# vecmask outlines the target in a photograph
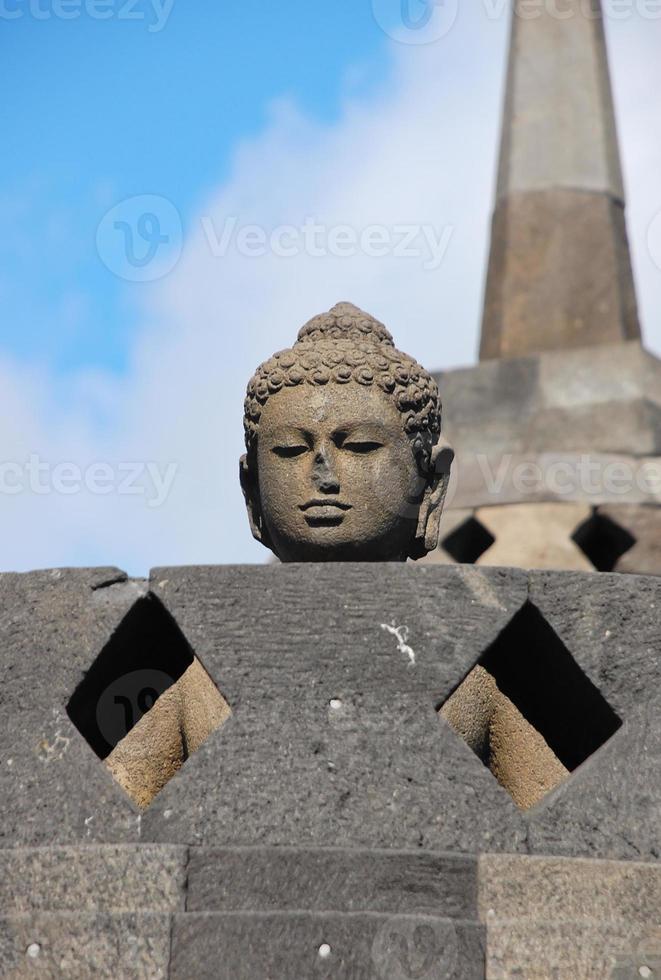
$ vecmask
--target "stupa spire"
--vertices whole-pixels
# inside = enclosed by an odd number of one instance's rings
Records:
[[[600,0],[565,0],[561,8],[542,4],[532,17],[513,15],[501,152],[480,352],[481,359],[517,356],[544,350],[583,347],[641,338],[624,214],[624,194]]]

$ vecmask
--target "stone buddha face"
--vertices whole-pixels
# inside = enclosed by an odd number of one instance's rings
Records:
[[[304,325],[293,348],[277,354],[258,369],[248,386],[244,421],[247,451],[240,461],[241,481],[253,534],[283,561],[400,561],[420,557],[437,545],[440,514],[453,453],[440,443],[440,406],[436,382],[413,359],[395,349],[390,335],[383,325],[346,302]]]

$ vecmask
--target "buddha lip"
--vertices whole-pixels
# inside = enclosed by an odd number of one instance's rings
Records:
[[[336,500],[322,499],[316,498],[300,506],[301,510],[305,511],[311,508],[318,507],[334,507],[345,511],[351,509],[352,505]]]

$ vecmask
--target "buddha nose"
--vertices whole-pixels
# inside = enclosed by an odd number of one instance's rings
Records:
[[[327,449],[321,447],[315,454],[313,470],[313,480],[317,488],[324,493],[339,493],[340,485],[331,456]]]

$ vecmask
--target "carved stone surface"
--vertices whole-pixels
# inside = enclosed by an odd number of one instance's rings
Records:
[[[444,550],[444,540],[467,521],[476,521],[493,540],[475,551],[467,534],[462,560],[477,563],[580,570],[597,566],[574,538],[574,530],[587,521],[594,509],[636,540],[632,548],[625,545],[606,570],[643,574],[661,574],[657,526],[661,518],[661,361],[635,342],[575,350],[553,351],[507,360],[486,361],[473,368],[447,372],[437,377],[444,401],[444,432],[456,451],[440,529],[438,549],[427,557],[432,562],[449,562],[456,556]]]
[[[523,849],[526,825],[511,799],[452,729],[438,720],[435,708],[457,685],[523,602],[528,589],[525,573],[388,564],[340,565],[329,564],[234,568],[159,569],[153,572],[153,587],[179,623],[233,711],[231,719],[204,744],[143,815],[142,830],[148,839],[215,845],[287,845],[454,848],[468,852],[487,847],[515,851]],[[259,605],[260,616],[249,613]]]
[[[502,854],[463,856],[421,851],[290,848],[180,848],[143,844],[11,849],[1,852],[2,870],[10,879],[0,892],[0,975],[20,980],[33,976],[176,980],[202,977],[271,977],[283,980],[314,976],[392,978],[528,978],[532,980],[654,976],[661,963],[661,932],[658,915],[661,887],[661,864],[632,861],[608,861]]]
[[[482,855],[479,860],[479,910],[482,921],[497,919],[511,921],[540,920],[547,916],[557,920],[570,921],[583,918],[599,922],[626,922],[649,926],[655,924],[655,910],[661,909],[661,866],[642,863],[542,857],[525,857],[510,855]]]
[[[515,357],[538,351],[578,348],[640,338],[636,299],[626,229],[623,204],[609,196],[586,191],[553,189],[514,193],[498,203],[493,217],[490,261],[480,355],[482,359]]]
[[[477,861],[472,857],[416,851],[343,849],[339,848],[314,849],[301,847],[273,848],[192,848],[187,869],[187,911],[225,911],[268,912],[306,910],[310,911],[363,912],[440,915],[445,918],[470,919],[475,916],[477,897]]]
[[[247,453],[241,458],[240,475],[253,535],[284,561],[392,561],[416,558],[437,546],[439,520],[453,454],[439,443],[441,421],[436,381],[412,358],[396,349],[386,327],[349,303],[342,303],[303,326],[292,349],[279,352],[259,367],[248,385],[244,421]]]
[[[530,597],[593,683],[599,688],[624,725],[606,745],[574,773],[571,779],[537,806],[529,826],[529,846],[531,853],[613,857],[647,860],[661,858],[658,815],[661,805],[661,725],[661,697],[659,644],[657,638],[661,582],[654,577],[539,572],[530,574]]]
[[[635,339],[640,332],[624,214],[624,198],[600,0],[568,0],[561,17],[551,7],[541,8],[533,16],[514,10],[498,185],[480,352],[482,359],[516,356],[536,351],[584,347]]]
[[[652,574],[661,574],[661,507],[629,506],[606,506],[598,508],[598,513],[626,530],[635,540],[634,545],[620,557],[614,566],[614,570],[623,573]]]
[[[632,862],[618,862],[497,855],[485,855],[479,859],[479,914],[487,929],[487,977],[501,980],[518,977],[598,980],[656,976],[661,963],[661,927],[657,910],[661,907],[661,866]]]
[[[650,859],[660,856],[656,815],[661,804],[659,708],[658,611],[661,606],[661,581],[653,577],[559,573],[386,563],[156,569],[150,582],[233,711],[231,718],[201,746],[141,816],[65,713],[71,694],[118,624],[147,588],[108,571],[53,572],[0,576],[0,637],[5,667],[2,722],[7,752],[0,770],[2,846],[138,841],[185,845],[419,848],[473,854],[487,851]],[[622,722],[622,727],[560,786],[524,815],[468,745],[435,714],[525,603],[531,601]],[[92,588],[114,577],[118,584]]]
[[[169,914],[144,913],[137,909],[130,913],[38,913],[0,917],[0,975],[11,980],[27,980],[36,976],[55,979],[65,977],[69,980],[114,980],[165,980],[169,975],[171,932]]]
[[[0,915],[25,915],[35,912],[81,912],[125,913],[141,911],[170,913],[184,908],[188,852],[185,847],[147,844],[115,845],[88,845],[80,846],[0,849]]]
[[[485,954],[484,931],[480,924],[420,916],[411,917],[355,914],[285,912],[280,914],[242,913],[238,914],[200,913],[177,916],[174,921],[171,980],[248,980],[270,976],[281,980],[346,977],[355,980],[407,980],[416,974],[437,980],[483,980]]]
[[[661,361],[636,342],[573,350],[559,350],[504,360],[487,361],[475,366],[436,374],[444,402],[443,431],[459,456],[478,453],[494,456],[504,453],[520,454],[573,453],[610,454],[634,457],[661,454]]]
[[[3,681],[1,686],[3,758],[0,767],[0,846],[139,840],[138,813],[69,719],[66,710],[69,699],[112,632],[144,592],[144,582],[127,582],[125,574],[115,569],[62,570],[0,575],[0,647],[2,651]]]
[[[661,936],[655,926],[633,924],[625,920],[600,922],[588,919],[558,921],[545,916],[539,920],[496,921],[489,926],[487,944],[488,948],[486,977],[490,980],[547,980],[550,976],[556,980],[635,980],[642,977],[657,978],[661,964]]]

